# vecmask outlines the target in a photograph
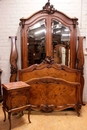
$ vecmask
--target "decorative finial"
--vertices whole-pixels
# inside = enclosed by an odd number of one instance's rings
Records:
[[[53,5],[50,5],[50,0],[48,0],[48,1],[43,8],[43,10],[49,14],[53,14],[55,11],[55,7],[54,9]]]

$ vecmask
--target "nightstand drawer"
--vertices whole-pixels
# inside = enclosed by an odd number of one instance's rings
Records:
[[[7,103],[6,101],[6,105],[8,109],[12,109],[24,106],[29,104],[29,86],[28,88],[20,89],[12,91],[9,91],[8,93],[9,97]],[[9,100],[9,104],[8,102]]]

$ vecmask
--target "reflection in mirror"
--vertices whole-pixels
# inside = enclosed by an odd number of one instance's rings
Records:
[[[45,19],[44,19],[40,21],[33,25],[34,26],[29,27],[28,32],[28,60],[29,66],[36,63],[38,64],[42,62],[45,58],[46,54],[45,50],[45,46],[46,32],[46,28]]]
[[[58,64],[63,64],[69,66],[70,64],[70,29],[64,25],[60,22],[56,20],[52,20],[52,39],[53,51],[54,55],[53,53],[54,59]]]

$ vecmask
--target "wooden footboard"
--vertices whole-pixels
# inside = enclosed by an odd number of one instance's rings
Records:
[[[63,110],[67,108],[74,108],[79,116],[79,113],[80,115],[79,111],[81,107],[81,103],[79,98],[80,96],[81,90],[81,86],[79,82],[72,82],[74,83],[64,80],[64,79],[49,77],[44,77],[40,78],[34,78],[26,82],[30,85],[30,93],[29,97],[32,110],[33,109],[37,109],[42,110],[46,112],[52,111],[55,110]]]
[[[49,76],[55,78],[60,78],[66,80],[68,82],[72,82],[73,85],[73,82],[77,82],[80,83],[81,85],[81,90],[79,96],[80,103],[82,104],[83,100],[82,102],[83,92],[83,84],[81,84],[81,75],[81,72],[76,69],[72,69],[67,67],[68,66],[62,65],[60,65],[56,63],[51,61],[52,62],[44,61],[42,63],[38,65],[36,64],[33,65],[29,67],[18,71],[18,77],[20,81],[25,81],[25,82],[34,78],[42,78],[46,76]],[[37,89],[36,90],[37,92]]]

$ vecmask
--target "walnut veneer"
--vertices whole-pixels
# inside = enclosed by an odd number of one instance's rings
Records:
[[[81,74],[79,70],[68,68],[67,66],[63,65],[59,65],[56,63],[55,63],[53,59],[46,58],[40,65],[35,64],[27,68],[19,70],[18,73],[19,80],[24,81],[29,84],[30,84],[30,100],[31,108],[34,109],[40,109],[45,111],[46,112],[51,111],[56,109],[58,110],[62,110],[67,108],[71,108],[71,107],[75,108],[79,116],[79,111],[83,103],[82,99],[83,93],[82,94],[83,89],[81,85],[80,78]]]
[[[65,80],[59,78],[48,77],[44,77],[40,78],[34,78],[26,82],[31,85],[30,90],[30,100],[31,108],[34,109],[42,110],[46,112],[49,112],[55,110],[63,110],[67,108],[74,108],[76,111],[78,115],[80,115],[81,101],[82,100],[78,97],[80,97],[81,89],[81,84],[77,82],[69,82]]]
[[[5,118],[4,116],[4,122],[6,119],[6,112],[8,113],[9,125],[10,123],[9,128],[9,130],[11,129],[11,113],[14,113],[19,111],[23,111],[24,109],[28,109],[28,119],[30,123],[30,116],[29,118],[30,112],[29,97],[29,85],[24,82],[20,81],[19,82],[15,82],[4,84],[2,84],[3,88],[3,108],[4,114]]]

